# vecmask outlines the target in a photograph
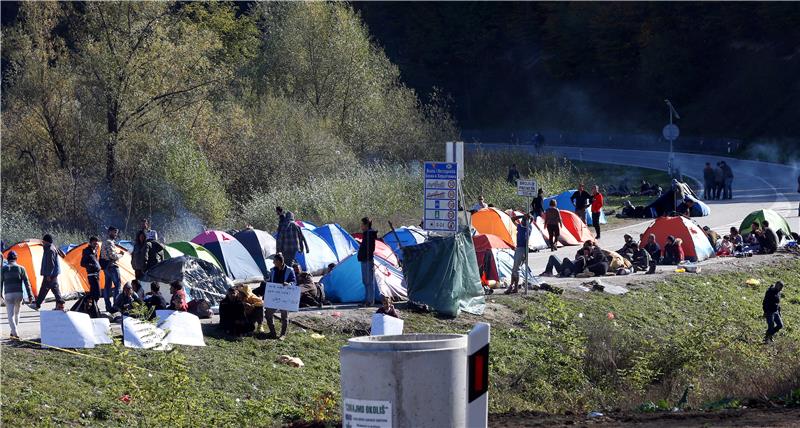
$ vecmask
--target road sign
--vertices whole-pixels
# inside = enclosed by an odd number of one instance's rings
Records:
[[[454,162],[425,162],[424,168],[425,172],[424,191],[424,220],[423,225],[425,230],[436,231],[456,232],[458,224],[458,164]]]
[[[663,128],[662,133],[665,139],[672,141],[677,139],[680,134],[678,126],[674,124],[668,124]]]
[[[537,184],[535,180],[525,180],[521,179],[517,181],[517,196],[537,197]]]

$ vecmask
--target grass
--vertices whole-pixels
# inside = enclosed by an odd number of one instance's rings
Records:
[[[800,398],[800,330],[795,326],[800,316],[800,260],[791,259],[748,272],[734,272],[711,275],[681,275],[617,296],[600,293],[532,293],[527,297],[494,296],[484,318],[465,314],[456,319],[444,319],[429,314],[403,313],[408,332],[466,332],[474,323],[484,319],[492,323],[490,413],[499,414],[529,411],[556,413],[595,410],[664,408],[676,402],[690,383],[689,407],[697,409],[740,405],[754,399],[777,401]],[[80,352],[110,360],[106,362],[36,347],[2,347],[3,426],[61,425],[148,426],[273,426],[300,420],[330,422],[339,419],[338,351],[349,336],[367,327],[370,311],[361,311],[362,319],[342,323],[324,313],[303,323],[326,336],[319,339],[293,325],[285,342],[250,339],[228,340],[219,336],[214,326],[207,326],[207,348],[182,348],[170,353],[127,350],[117,345]],[[744,284],[751,276],[767,284],[779,279],[787,283],[783,307],[785,328],[770,347],[761,344],[764,327],[760,306],[765,286],[753,287]],[[300,369],[273,363],[281,353],[300,357],[306,365]],[[119,400],[125,393],[131,396],[130,404]]]

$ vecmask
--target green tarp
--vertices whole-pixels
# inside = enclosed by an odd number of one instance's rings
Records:
[[[482,316],[485,306],[484,292],[482,288],[472,239],[469,230],[465,230],[451,237],[432,237],[429,241],[416,245],[403,247],[403,272],[406,280],[409,300],[418,303],[425,304],[438,313],[449,316],[456,316],[462,311]]]
[[[767,220],[771,228],[776,232],[782,230],[786,236],[791,236],[791,229],[786,219],[776,212],[770,209],[761,209],[753,212],[746,216],[740,227],[740,233],[743,235],[747,234],[751,232],[751,227],[753,222],[756,221],[760,224],[765,220]]]

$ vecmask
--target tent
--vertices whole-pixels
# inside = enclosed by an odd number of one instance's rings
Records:
[[[502,249],[513,250],[511,246],[495,235],[487,234],[476,234],[472,236],[478,267],[483,267],[487,280],[491,280],[500,281],[500,276],[496,264],[496,260],[492,251]],[[513,254],[512,261],[513,263]]]
[[[43,279],[40,273],[43,254],[43,248],[42,241],[38,239],[33,239],[20,242],[10,247],[3,252],[4,261],[7,257],[9,252],[13,250],[17,253],[18,258],[17,263],[26,269],[34,296],[38,296],[39,285],[42,284]],[[82,279],[80,274],[59,255],[60,273],[58,280],[59,286],[63,298],[73,297],[80,293],[89,292],[88,283]],[[52,293],[49,293],[48,298],[52,298]]]
[[[202,259],[207,261],[213,264],[223,271],[223,268],[221,264],[211,252],[203,246],[187,241],[179,241],[168,244],[164,246],[164,259],[179,257],[185,255]]]
[[[388,232],[383,236],[383,242],[389,246],[400,261],[402,261],[402,252],[399,248],[407,246],[414,245],[424,242],[428,237],[428,232],[417,227],[411,226],[403,226]]]
[[[376,240],[375,244],[375,248],[374,255],[379,256],[388,261],[395,266],[399,266],[398,258],[389,246],[385,243],[380,240]],[[362,238],[358,237],[355,238],[360,245],[361,239]]]
[[[249,228],[238,232],[234,236],[245,248],[249,253],[265,276],[269,274],[269,268],[265,260],[276,253],[276,239],[266,231]]]
[[[575,239],[579,241],[578,244],[581,244],[586,241],[594,241],[594,237],[584,222],[573,212],[565,210],[560,210],[561,219],[564,227]]]
[[[573,193],[577,192],[577,189],[572,189],[563,192],[557,195],[551,196],[543,200],[543,205],[545,209],[549,207],[550,200],[556,200],[557,206],[560,210],[568,210],[574,213],[575,209],[575,206],[570,199]],[[590,209],[586,209],[586,225],[593,225]],[[600,220],[600,224],[606,224],[607,222],[604,212],[601,209]]]
[[[691,213],[691,217],[700,217],[710,215],[710,207],[700,200],[690,187],[684,183],[673,180],[672,187],[645,208],[645,215],[654,218],[670,214],[674,212],[676,207],[685,199],[691,199],[695,204]]]
[[[761,209],[748,214],[742,222],[739,230],[742,235],[749,234],[751,231],[752,224],[756,221],[760,224],[765,220],[769,222],[770,227],[775,231],[781,230],[786,236],[790,236],[792,231],[786,219],[776,212],[770,209]]]
[[[205,260],[189,256],[180,256],[165,260],[148,270],[142,280],[146,282],[157,282],[165,284],[169,284],[175,281],[182,281],[186,293],[192,300],[205,299],[213,306],[223,299],[227,290],[232,284],[223,271],[213,264]],[[170,292],[162,287],[162,294]]]
[[[83,250],[88,246],[88,242],[73,247],[66,255],[64,259],[80,276],[84,284],[84,289],[89,290],[88,276],[85,269],[80,266]],[[124,284],[135,279],[135,274],[131,264],[132,260],[132,255],[123,247],[118,245],[116,250],[125,250],[125,254],[118,260],[117,264],[119,268],[121,283]],[[102,291],[105,284],[105,275],[102,270],[99,275],[99,283]],[[98,246],[98,256],[102,247],[102,240]]]
[[[232,236],[222,231],[207,230],[195,237],[191,242],[203,246],[213,254],[223,267],[228,276],[237,281],[243,282],[262,281],[264,277],[258,265],[250,254],[241,243]]]
[[[485,300],[475,256],[475,249],[468,228],[452,236],[432,238],[423,243],[403,248],[403,273],[407,283],[409,300],[421,304],[425,304],[443,315],[457,316],[461,310],[481,316],[485,308]]]
[[[301,230],[309,249],[309,253],[298,252],[296,256],[296,260],[303,270],[308,272],[313,275],[318,275],[324,272],[330,263],[338,264],[338,260],[334,251],[323,238],[313,232],[313,230],[303,227]]]
[[[324,287],[326,298],[335,303],[348,303],[363,302],[365,298],[365,287],[361,275],[361,265],[356,255],[351,255],[338,264],[334,269],[323,277],[321,281]],[[379,256],[374,256],[374,271],[377,288],[375,296],[390,296],[395,301],[402,301],[407,300],[407,293],[404,285],[402,272],[388,261]]]
[[[295,219],[295,223],[302,228],[313,230],[317,228],[318,227],[308,221],[296,220]]]
[[[134,243],[135,242],[128,240],[121,240],[116,243],[120,246],[121,246],[129,252],[133,253]]]
[[[313,232],[322,238],[334,252],[337,258],[340,262],[358,250],[359,244],[353,237],[338,224],[325,224],[314,229]]]
[[[498,276],[498,281],[505,284],[510,284],[514,260],[514,254],[513,250],[505,249],[492,249],[491,253]],[[538,279],[533,272],[532,268],[526,271],[525,267],[523,265],[520,269],[520,279],[521,283],[524,282],[524,278],[527,272],[529,284],[539,284]]]
[[[701,261],[711,257],[715,254],[714,250],[702,229],[695,223],[691,220],[681,216],[672,217],[664,216],[656,219],[645,231],[642,235],[641,241],[645,241],[647,236],[651,234],[655,234],[657,243],[661,246],[663,252],[667,237],[671,235],[682,239],[684,252],[687,260]]]
[[[486,208],[478,211],[472,214],[472,226],[478,233],[495,235],[511,246],[512,248],[516,246],[516,228],[510,216],[504,212],[494,208]]]

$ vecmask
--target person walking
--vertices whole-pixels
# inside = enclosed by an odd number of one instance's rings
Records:
[[[290,211],[286,211],[279,206],[275,208],[279,218],[278,234],[276,242],[276,251],[282,253],[285,262],[289,267],[294,262],[298,252],[309,253],[309,248],[301,229],[295,222],[294,214]]]
[[[780,303],[781,295],[784,285],[782,281],[778,281],[766,290],[764,298],[762,302],[762,307],[767,324],[767,329],[765,334],[764,343],[769,343],[773,342],[773,338],[776,333],[783,328],[783,323],[781,317]]]
[[[714,191],[715,177],[715,173],[712,167],[710,162],[706,162],[705,167],[703,170],[704,186],[704,192],[703,197],[705,200],[709,200],[713,199]]]
[[[274,266],[270,271],[269,278],[269,282],[280,284],[284,286],[297,286],[297,280],[293,269],[285,264],[284,256],[280,253],[276,253],[273,260]],[[270,331],[269,335],[274,338],[283,339],[287,331],[288,325],[288,311],[284,310],[280,310],[281,320],[281,328],[280,335],[276,335],[274,323],[274,316],[277,310],[272,308],[267,307],[265,301],[265,316],[268,327]]]
[[[571,195],[570,200],[575,206],[575,213],[585,224],[587,223],[586,216],[586,210],[590,205],[592,201],[592,197],[589,193],[585,191],[585,188],[583,184],[580,184],[577,191]]]
[[[592,223],[596,232],[596,239],[600,239],[601,235],[600,217],[604,206],[604,196],[600,193],[598,185],[595,185],[592,190],[591,207],[591,215]]]
[[[723,199],[732,199],[732,184],[734,176],[732,169],[725,161],[721,161],[721,168],[723,172]]]
[[[724,172],[721,166],[721,162],[718,162],[716,168],[714,169],[715,185],[714,199],[719,200],[721,197],[724,186]]]
[[[363,237],[357,253],[357,260],[361,263],[362,281],[365,287],[365,295],[364,306],[373,306],[375,302],[375,289],[376,287],[374,273],[374,259],[375,243],[377,239],[377,231],[372,229],[372,220],[368,217],[361,218],[361,229]]]
[[[15,251],[10,251],[7,258],[8,264],[2,267],[2,273],[0,276],[0,293],[3,297],[5,302],[7,313],[11,339],[19,339],[17,327],[19,323],[19,315],[22,302],[24,298],[23,291],[27,294],[27,304],[33,303],[33,294],[31,288],[29,279],[25,268],[17,264],[17,255]]]
[[[121,289],[121,280],[118,262],[124,254],[123,250],[118,249],[116,241],[118,233],[118,229],[112,225],[107,232],[107,238],[102,244],[100,254],[100,266],[102,267],[105,277],[105,281],[103,294],[106,312],[113,313],[114,308],[112,302],[112,295],[115,301]]]
[[[95,307],[100,297],[100,289],[99,276],[101,269],[98,257],[99,238],[95,236],[91,236],[87,245],[82,252],[82,255],[80,265],[86,270],[88,282],[90,287],[89,294],[95,305]]]
[[[560,211],[557,207],[556,199],[550,199],[549,206],[545,213],[545,224],[548,234],[548,243],[551,251],[556,251],[561,227],[563,227],[563,223],[561,218]]]
[[[42,277],[42,284],[39,288],[37,296],[34,305],[34,310],[39,310],[46,297],[48,292],[52,291],[56,301],[56,310],[62,310],[65,302],[60,292],[60,288],[58,282],[58,275],[60,274],[59,251],[53,243],[53,237],[49,234],[45,234],[42,239],[43,243],[43,252],[40,273]]]
[[[537,192],[537,196],[533,199],[531,207],[531,212],[534,222],[537,217],[544,217],[545,207],[544,209],[543,194],[543,189],[539,188]]]
[[[512,220],[517,221],[516,228],[516,246],[514,256],[512,270],[511,282],[505,294],[510,294],[518,292],[520,277],[520,268],[527,262],[528,248],[528,240],[531,230],[531,218],[530,214],[524,214],[526,215],[513,217]]]
[[[509,168],[509,170],[507,176],[507,182],[512,185],[516,186],[517,180],[521,179],[520,178],[520,174],[517,168],[516,164],[512,164]]]

